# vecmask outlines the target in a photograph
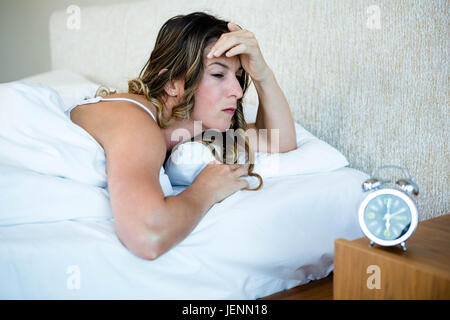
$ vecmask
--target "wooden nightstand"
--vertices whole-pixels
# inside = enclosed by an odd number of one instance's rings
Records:
[[[414,234],[406,243],[407,251],[403,252],[400,246],[392,247],[381,247],[375,244],[371,249],[369,245],[370,241],[366,238],[362,238],[352,241],[341,239],[335,241],[333,292],[334,299],[450,299],[450,214],[420,222]]]

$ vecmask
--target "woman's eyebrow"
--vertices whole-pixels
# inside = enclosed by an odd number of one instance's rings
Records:
[[[215,61],[217,62],[212,62],[212,63],[208,65],[208,67],[214,64],[220,65],[221,66],[225,68],[225,69],[229,69],[231,68],[227,65],[223,63],[219,62]],[[242,66],[241,66],[235,71],[237,72],[241,70],[243,70]]]

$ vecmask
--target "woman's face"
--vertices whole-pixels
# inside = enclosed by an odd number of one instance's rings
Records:
[[[229,108],[237,109],[237,100],[243,96],[243,92],[237,77],[242,75],[243,70],[238,56],[231,57],[229,58],[223,55],[220,57],[207,58],[206,56],[215,41],[212,41],[205,49],[203,57],[204,70],[199,84],[194,94],[195,102],[191,115],[192,120],[202,121],[203,130],[211,129],[223,132],[230,127],[232,118],[235,113],[225,112],[223,110]]]

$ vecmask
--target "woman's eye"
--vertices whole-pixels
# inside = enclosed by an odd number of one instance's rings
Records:
[[[221,74],[213,74],[214,77],[218,78],[222,78],[224,76]]]

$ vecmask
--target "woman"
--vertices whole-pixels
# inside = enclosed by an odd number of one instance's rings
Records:
[[[254,34],[235,25],[201,12],[196,12],[188,15],[171,18],[161,28],[150,58],[142,70],[139,78],[129,81],[129,92],[125,94],[114,94],[111,98],[128,100],[101,99],[88,107],[76,108],[71,111],[71,119],[91,134],[105,150],[107,162],[108,185],[115,222],[116,233],[124,245],[136,255],[142,258],[152,260],[160,256],[186,237],[211,207],[237,191],[248,187],[248,182],[237,178],[252,174],[253,164],[246,167],[237,164],[236,143],[233,150],[224,150],[223,157],[228,153],[233,153],[232,165],[212,162],[203,169],[190,186],[176,196],[164,197],[159,180],[159,173],[168,152],[177,144],[194,137],[194,124],[200,122],[203,130],[212,130],[223,132],[230,128],[253,129],[254,139],[259,128],[278,129],[281,143],[274,148],[275,142],[244,138],[246,151],[286,152],[296,148],[295,128],[288,104],[271,71],[264,60]],[[251,77],[258,92],[260,103],[256,124],[247,126],[243,116],[242,99]],[[180,128],[190,133],[181,140],[172,138]],[[149,110],[153,118],[148,116]]]

